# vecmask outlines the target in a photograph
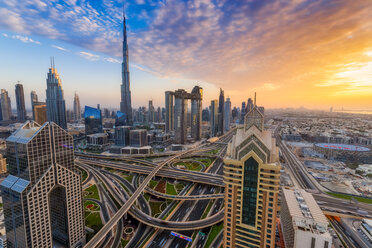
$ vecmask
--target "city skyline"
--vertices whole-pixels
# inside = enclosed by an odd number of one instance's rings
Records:
[[[274,3],[258,3],[242,4],[238,1],[231,5],[222,2],[210,3],[171,1],[163,3],[140,1],[126,1],[127,19],[133,106],[146,106],[148,99],[154,99],[154,106],[164,106],[163,92],[183,88],[189,91],[196,82],[205,90],[204,106],[218,95],[219,87],[224,88],[226,97],[231,97],[232,106],[238,106],[256,91],[261,95],[261,104],[268,108],[295,107],[302,106],[315,109],[328,109],[332,106],[336,109],[370,110],[372,107],[369,100],[372,95],[371,76],[368,72],[372,62],[372,48],[368,42],[371,36],[371,21],[366,18],[372,4],[359,1],[340,1],[333,3],[304,1],[280,6]],[[111,6],[83,4],[79,7],[73,2],[58,5],[42,3],[38,5],[32,1],[17,8],[9,2],[0,4],[0,11],[6,18],[0,22],[0,45],[7,48],[1,61],[2,87],[10,91],[18,79],[24,85],[26,97],[26,109],[30,109],[29,93],[35,89],[41,100],[45,100],[43,83],[49,56],[54,55],[64,84],[67,107],[72,108],[74,92],[79,92],[82,104],[93,105],[99,103],[103,106],[118,108],[119,96],[122,29],[122,2],[116,2]],[[170,13],[184,8],[188,21],[182,22],[183,14],[170,22]],[[281,7],[275,16],[278,24],[263,20],[269,11]],[[68,11],[72,11],[70,18],[80,25],[81,31],[71,20],[62,27],[57,21],[67,17]],[[88,99],[95,92],[101,92],[95,99]],[[32,15],[24,11],[26,7],[34,10]],[[224,61],[224,70],[215,71]],[[190,30],[190,32],[179,34],[177,30]],[[252,28],[255,22],[260,22],[259,28]],[[27,76],[19,75],[18,70],[24,71]],[[17,57],[21,54],[25,57],[21,62]],[[14,95],[10,94],[12,102],[16,102]],[[338,18],[345,13],[347,17]],[[250,16],[242,15],[244,11]],[[43,20],[45,25],[40,28]]]

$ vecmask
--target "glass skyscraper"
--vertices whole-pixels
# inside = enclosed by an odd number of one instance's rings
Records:
[[[126,114],[121,112],[122,111],[118,111],[116,112],[115,121],[115,126],[117,127],[122,126],[126,126],[127,124],[127,116]]]
[[[20,122],[24,122],[26,119],[26,112],[25,105],[24,92],[23,85],[21,84],[16,84],[15,87],[16,104],[17,108],[17,120]]]
[[[34,122],[27,122],[6,140],[9,175],[0,185],[3,202],[4,216],[8,247],[25,247],[50,248],[57,242],[67,247],[80,247],[85,244],[85,236],[81,180],[79,172],[74,164],[74,158],[73,137],[55,123],[46,122],[41,126]]]
[[[125,14],[123,14],[123,52],[122,73],[121,98],[120,107],[120,111],[126,114],[127,115],[127,119],[128,125],[132,125],[133,123],[132,115],[131,96],[130,85],[129,66],[128,45],[127,40],[126,21]]]
[[[62,87],[61,80],[55,67],[54,66],[54,62],[52,59],[52,64],[47,76],[46,102],[47,110],[47,120],[55,123],[61,127],[67,130],[66,110],[65,105],[64,95]]]
[[[3,121],[7,121],[11,119],[12,115],[11,106],[11,101],[8,94],[8,91],[4,90],[6,89],[1,89],[1,105],[2,119]]]
[[[73,106],[74,108],[74,121],[77,122],[81,119],[81,109],[79,97],[75,92],[74,100],[74,104],[73,102],[74,106]]]
[[[88,135],[96,133],[100,133],[103,131],[102,122],[102,117],[101,110],[99,109],[87,106],[85,106],[84,116],[85,124],[85,134]]]

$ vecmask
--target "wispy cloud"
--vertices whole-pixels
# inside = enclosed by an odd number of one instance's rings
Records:
[[[344,81],[355,73],[342,74],[338,71],[331,71],[335,66],[354,62],[360,58],[366,50],[371,51],[372,23],[370,16],[372,9],[372,1],[351,1],[347,0],[331,1],[324,0],[276,1],[245,0],[225,1],[221,0],[157,1],[130,0],[127,4],[128,30],[130,54],[130,61],[140,69],[160,77],[194,79],[210,83],[229,91],[240,91],[242,96],[250,89],[274,92],[279,91],[284,92],[275,96],[297,95],[305,89],[309,92],[322,83],[329,82],[332,77]],[[65,4],[55,1],[29,1],[13,0],[6,4],[0,4],[0,27],[28,35],[38,35],[70,43],[92,52],[80,52],[79,55],[92,61],[119,62],[113,58],[121,56],[122,4],[115,1],[104,1],[93,5],[86,1],[69,1]],[[108,55],[100,57],[93,52]],[[369,61],[362,61],[365,65]]]
[[[69,52],[71,52],[69,50],[64,48],[60,46],[55,45],[51,45],[51,47],[55,48],[62,51]]]
[[[82,51],[77,54],[84,58],[90,61],[97,61],[101,58],[99,57],[101,56],[97,55],[87,52]]]
[[[10,38],[20,40],[21,42],[28,43],[32,43],[40,45],[41,43],[39,41],[33,40],[33,39],[26,36],[18,35],[9,35],[5,33],[2,33],[3,36],[7,38]]]
[[[119,60],[109,57],[108,58],[104,58],[105,61],[112,63],[121,63]]]

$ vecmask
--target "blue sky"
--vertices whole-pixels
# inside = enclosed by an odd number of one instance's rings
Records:
[[[296,107],[301,106],[327,109],[331,106],[355,109],[372,109],[370,100],[372,96],[372,76],[367,70],[372,65],[371,22],[372,1],[359,0],[319,1],[292,0],[265,1],[251,0],[192,0],[188,1],[172,0],[132,0],[125,3],[128,30],[132,99],[134,106],[147,105],[148,99],[153,99],[156,106],[164,104],[164,91],[182,88],[190,91],[196,83],[204,88],[204,106],[209,105],[211,99],[218,99],[219,87],[225,89],[225,95],[231,97],[233,105],[239,105],[256,91],[259,97],[258,102],[270,108],[291,106]],[[123,1],[102,0],[98,1],[78,0],[61,1],[57,0],[0,0],[0,87],[9,90],[15,108],[14,93],[14,84],[19,79],[24,86],[28,107],[30,90],[36,90],[41,100],[45,99],[46,76],[50,62],[50,56],[54,56],[57,69],[60,74],[68,107],[72,106],[72,100],[75,90],[80,96],[82,105],[95,105],[99,103],[105,107],[118,107],[120,100]]]

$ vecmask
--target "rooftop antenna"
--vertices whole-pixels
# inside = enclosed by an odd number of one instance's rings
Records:
[[[255,91],[254,98],[254,106],[256,106],[256,93]]]

